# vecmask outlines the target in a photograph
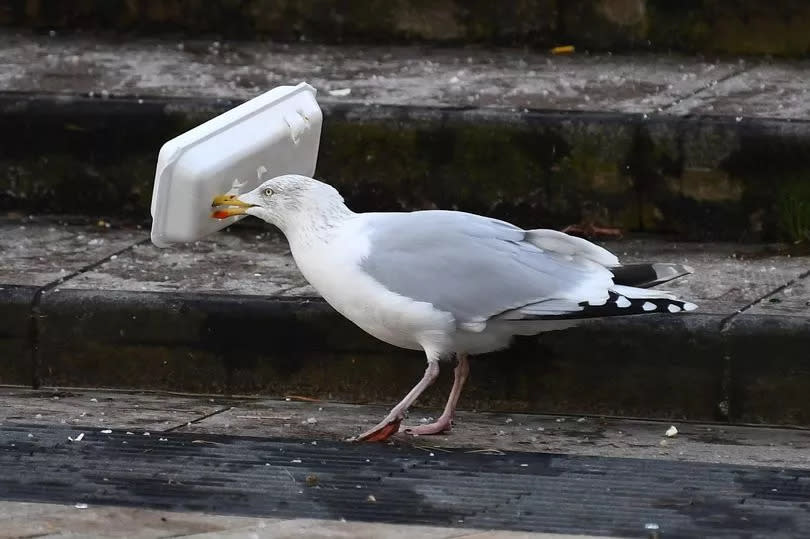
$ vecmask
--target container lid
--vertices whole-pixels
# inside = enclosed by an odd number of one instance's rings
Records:
[[[277,87],[206,122],[165,143],[159,152],[151,208],[153,220],[151,238],[156,246],[165,247],[174,242],[195,241],[232,223],[245,216],[237,216],[222,220],[211,219],[211,202],[214,196],[225,193],[239,194],[252,190],[265,180],[284,174],[314,175],[322,123],[322,113],[315,98],[315,89],[306,83],[296,85]]]

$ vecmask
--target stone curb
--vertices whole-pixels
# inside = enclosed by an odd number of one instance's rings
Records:
[[[373,106],[327,102],[317,176],[336,185],[357,210],[405,210],[430,207],[456,208],[486,214],[528,226],[541,215],[546,226],[557,228],[584,221],[636,231],[671,234],[689,240],[798,240],[809,232],[795,228],[792,201],[804,199],[808,186],[805,173],[810,173],[810,122],[724,116],[684,116],[562,111],[517,111],[450,107]],[[124,98],[107,99],[10,93],[0,94],[0,166],[4,172],[0,208],[12,211],[142,216],[148,214],[157,149],[166,140],[235,105],[237,101],[220,99]]]
[[[32,287],[4,287],[0,292],[0,312],[4,320],[0,342],[5,359],[0,375],[1,383],[38,384],[53,386],[118,387],[282,396],[292,394],[347,401],[389,403],[407,390],[423,369],[422,355],[398,350],[376,341],[351,324],[318,298],[287,299],[211,294],[66,289],[50,289],[42,293],[33,322],[27,305],[39,289]],[[810,345],[810,321],[803,317],[755,314],[737,318],[721,332],[725,316],[708,314],[691,314],[678,317],[639,317],[602,321],[571,330],[518,340],[509,351],[475,358],[472,380],[465,394],[466,405],[481,410],[556,412],[717,421],[739,423],[810,424],[810,408],[805,397],[810,381],[806,351]],[[439,407],[449,382],[446,376],[422,403]]]

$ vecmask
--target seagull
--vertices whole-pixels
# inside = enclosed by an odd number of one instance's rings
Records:
[[[455,361],[453,386],[441,416],[435,422],[403,429],[410,435],[428,435],[450,431],[460,394],[469,374],[469,356],[507,348],[515,335],[531,335],[571,327],[587,319],[657,313],[674,314],[697,309],[694,304],[650,287],[693,272],[688,266],[662,263],[623,266],[611,252],[582,238],[547,229],[526,230],[500,220],[458,211],[352,212],[334,187],[312,178],[298,175],[282,175],[268,180],[247,194],[225,194],[214,197],[212,218],[223,219],[249,214],[278,227],[289,242],[291,253],[301,273],[334,309],[372,336],[397,347],[423,351],[428,362],[423,377],[380,423],[352,439],[358,441],[384,441],[399,431],[408,409],[438,377],[441,363]]]

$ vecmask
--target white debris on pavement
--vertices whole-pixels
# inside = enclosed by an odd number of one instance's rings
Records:
[[[673,437],[678,434],[678,429],[674,426],[670,426],[664,434],[668,437]]]

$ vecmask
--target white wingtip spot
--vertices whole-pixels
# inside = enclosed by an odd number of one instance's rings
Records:
[[[646,302],[642,305],[642,309],[645,311],[652,311],[656,309],[657,308],[655,304],[651,302]]]
[[[669,304],[667,308],[670,313],[677,313],[681,311],[681,308],[678,306],[673,304]]]
[[[697,309],[697,305],[689,302],[684,302],[684,306],[683,307],[685,311],[693,311]]]
[[[694,268],[691,266],[687,265],[683,265],[684,270],[691,274],[695,273],[694,272]]]
[[[627,298],[623,296],[619,296],[617,300],[616,301],[616,306],[620,308],[625,308],[630,307],[631,303]]]

